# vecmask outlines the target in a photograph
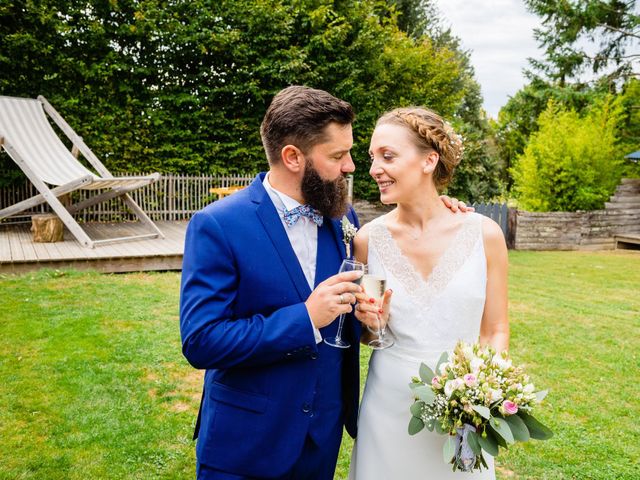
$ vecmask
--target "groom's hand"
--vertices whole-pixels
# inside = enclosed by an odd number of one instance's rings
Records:
[[[465,205],[465,202],[459,200],[455,198],[450,197],[446,195],[441,195],[440,198],[444,205],[448,208],[455,213],[459,211],[464,213],[465,212],[473,212],[475,211],[474,207]]]
[[[353,282],[362,276],[362,272],[356,271],[350,271],[337,274],[327,279],[318,285],[313,291],[305,303],[308,312],[312,322],[319,329],[324,327],[333,322],[338,315],[348,313],[352,311],[352,306],[356,301],[355,294],[362,291],[361,287]]]

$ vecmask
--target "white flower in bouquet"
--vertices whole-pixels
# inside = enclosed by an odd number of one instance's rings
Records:
[[[494,363],[498,368],[502,370],[506,370],[511,367],[512,363],[510,359],[506,358],[503,357],[503,354],[497,354],[493,356],[492,363]]]
[[[489,389],[485,398],[488,403],[493,403],[498,401],[502,399],[503,393],[501,389]]]
[[[484,364],[484,360],[478,357],[473,357],[471,361],[470,362],[470,368],[473,373],[478,373],[480,369]]]

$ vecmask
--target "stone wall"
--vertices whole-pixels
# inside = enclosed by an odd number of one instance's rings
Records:
[[[522,211],[515,212],[515,248],[527,250],[603,250],[615,248],[615,235],[633,235],[640,236],[640,179],[624,179],[603,210],[583,212],[556,212],[538,213]]]
[[[581,212],[549,212],[543,213],[509,210],[508,232],[506,238],[508,247],[523,250],[604,250],[616,248],[615,235],[631,235],[637,237],[640,243],[640,179],[623,179],[616,192],[606,204],[604,210]],[[362,225],[395,207],[360,200],[356,200],[354,206]]]

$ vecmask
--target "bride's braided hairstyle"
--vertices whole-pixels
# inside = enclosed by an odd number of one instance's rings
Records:
[[[418,148],[425,152],[436,151],[440,156],[433,175],[435,186],[439,191],[445,187],[451,179],[455,168],[460,162],[463,152],[462,137],[455,133],[452,127],[433,111],[423,107],[409,107],[395,109],[378,118],[377,125],[386,124],[393,124],[407,127],[412,132]]]

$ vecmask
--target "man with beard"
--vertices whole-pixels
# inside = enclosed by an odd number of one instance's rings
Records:
[[[271,170],[258,176],[248,188],[214,203],[194,215],[187,230],[181,286],[181,332],[184,355],[195,368],[206,369],[202,401],[196,426],[198,479],[284,478],[291,479],[332,479],[345,423],[350,434],[355,435],[359,386],[358,365],[359,323],[348,317],[343,332],[353,347],[346,349],[333,348],[322,342],[322,338],[335,335],[337,316],[351,312],[359,286],[352,282],[359,274],[355,272],[336,274],[346,253],[340,221],[344,214],[357,227],[357,217],[347,202],[346,175],[356,169],[351,158],[353,109],[348,103],[319,90],[297,86],[286,88],[274,97],[261,126],[261,135]]]
[[[270,167],[269,172],[259,174],[248,188],[212,204],[194,215],[187,230],[182,276],[180,313],[183,354],[194,367],[206,370],[201,404],[195,431],[198,479],[333,479],[343,427],[355,438],[359,388],[358,368],[360,324],[348,314],[342,335],[352,346],[347,349],[334,348],[321,341],[336,334],[336,318],[343,313],[350,313],[360,287],[354,283],[359,272],[336,273],[347,254],[340,222],[343,215],[357,228],[359,223],[352,207],[347,205],[346,175],[356,169],[350,155],[354,114],[351,105],[323,91],[299,86],[288,87],[275,96],[261,124],[261,136]]]

